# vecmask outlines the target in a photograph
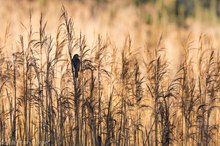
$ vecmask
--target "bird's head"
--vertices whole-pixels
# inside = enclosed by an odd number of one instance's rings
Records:
[[[80,57],[78,56],[80,55],[76,54],[72,57],[78,59]]]

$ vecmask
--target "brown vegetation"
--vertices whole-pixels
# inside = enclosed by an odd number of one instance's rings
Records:
[[[213,46],[210,39],[202,35],[199,40],[200,45],[196,48],[192,48],[190,36],[183,43],[183,55],[175,76],[170,76],[169,63],[166,57],[166,48],[164,48],[162,36],[155,41],[151,39],[142,54],[132,47],[132,41],[130,37],[126,38],[122,50],[116,48],[109,38],[104,39],[101,35],[96,36],[96,44],[92,47],[87,45],[87,36],[75,33],[72,19],[63,6],[59,24],[55,37],[46,32],[47,23],[43,16],[40,17],[38,31],[34,33],[32,23],[32,14],[29,19],[30,24],[26,26],[27,32],[26,36],[21,35],[16,51],[9,55],[4,52],[4,44],[7,40],[8,35],[6,30],[5,38],[0,49],[0,145],[59,145],[82,146],[124,146],[181,145],[198,145],[202,146],[213,145],[219,145],[219,111],[220,63],[218,51]],[[71,60],[74,53],[79,53],[81,64],[79,77],[75,78]]]

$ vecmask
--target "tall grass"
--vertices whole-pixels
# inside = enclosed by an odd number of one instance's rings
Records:
[[[39,28],[37,32],[33,32],[31,14],[29,24],[23,25],[27,33],[20,36],[18,44],[11,57],[6,55],[4,51],[8,47],[1,41],[0,55],[0,145],[55,145],[96,146],[132,146],[185,145],[219,145],[219,91],[220,87],[219,60],[218,51],[213,46],[209,38],[201,36],[198,48],[192,49],[190,37],[185,41],[183,47],[184,53],[175,76],[171,78],[169,63],[166,58],[166,49],[163,45],[163,37],[159,37],[157,43],[149,39],[150,45],[146,49],[147,54],[141,54],[132,47],[132,41],[130,37],[126,37],[123,48],[116,48],[109,38],[105,38],[100,35],[95,38],[96,44],[89,47],[86,42],[86,37],[83,33],[75,34],[73,20],[62,7],[59,27],[58,25],[56,37],[46,33],[47,25],[42,13],[39,22]],[[71,59],[76,52],[80,55],[80,65],[79,78],[75,77]],[[194,56],[196,50],[198,55]]]

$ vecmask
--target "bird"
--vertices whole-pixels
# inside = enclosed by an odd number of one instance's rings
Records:
[[[75,77],[78,78],[78,74],[80,67],[80,62],[79,55],[77,54],[75,54],[72,59],[72,61],[71,59],[72,63],[73,69],[75,73]]]

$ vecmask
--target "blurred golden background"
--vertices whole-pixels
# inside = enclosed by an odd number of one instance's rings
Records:
[[[62,5],[65,6],[69,14],[73,19],[75,32],[77,33],[81,32],[87,36],[87,43],[91,48],[94,43],[94,38],[99,34],[110,38],[119,48],[123,46],[125,38],[130,35],[133,43],[133,47],[143,51],[143,47],[151,40],[156,41],[161,34],[164,39],[164,47],[167,49],[169,61],[174,65],[178,65],[178,59],[181,55],[182,49],[181,43],[190,35],[194,41],[193,45],[197,45],[199,36],[204,34],[212,38],[212,43],[216,48],[220,45],[218,40],[220,31],[219,26],[220,4],[219,0],[150,0],[81,0],[1,0],[0,13],[2,19],[0,21],[0,26],[2,29],[1,38],[4,39],[4,31],[8,27],[8,35],[11,36],[7,39],[17,40],[20,34],[24,33],[24,26],[28,26],[29,22],[30,11],[32,14],[32,19],[33,31],[37,31],[40,15],[42,12],[47,23],[47,31],[53,35],[55,35],[59,20]],[[16,41],[8,41],[10,47],[16,45]]]

